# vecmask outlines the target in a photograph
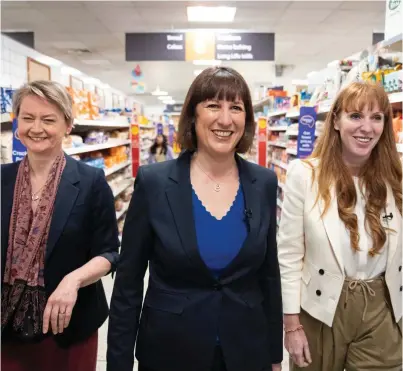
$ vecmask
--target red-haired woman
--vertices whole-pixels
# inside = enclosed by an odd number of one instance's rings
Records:
[[[282,290],[285,332],[285,344],[291,356],[291,371],[303,368],[310,371],[375,370],[402,370],[402,343],[401,338],[402,296],[401,275],[402,249],[402,166],[394,140],[392,122],[392,110],[387,95],[381,86],[368,83],[353,83],[343,90],[336,99],[327,117],[325,129],[312,156],[308,160],[291,162],[288,172],[279,235],[279,258],[282,280]]]

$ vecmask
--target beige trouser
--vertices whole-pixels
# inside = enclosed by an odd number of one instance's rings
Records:
[[[290,361],[290,371],[313,371],[402,371],[402,319],[396,324],[392,311],[388,291],[383,277],[370,281],[345,281],[334,319],[333,326],[329,327],[311,316],[305,311],[301,311],[300,320],[303,325],[307,337],[312,358],[312,362],[307,368],[299,368]]]

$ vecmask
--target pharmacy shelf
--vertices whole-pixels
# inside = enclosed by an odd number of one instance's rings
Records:
[[[292,155],[296,156],[297,154],[297,149],[293,148],[294,149],[290,148],[286,150],[286,153]]]
[[[268,126],[268,131],[286,131],[288,127],[288,126]]]
[[[113,166],[114,167],[104,169],[105,175],[106,176],[108,176],[130,165],[131,163],[131,161],[126,161],[126,162]]]
[[[399,92],[397,93],[393,93],[389,94],[389,100],[391,104],[396,103],[402,103],[403,101],[403,92]]]
[[[109,128],[127,128],[131,125],[125,120],[114,121],[112,120],[87,120],[79,119],[74,121],[74,126],[77,127],[88,127]]]
[[[256,110],[259,108],[264,108],[262,107],[266,105],[271,101],[271,97],[267,97],[259,101],[254,103],[253,105],[253,109]]]
[[[127,211],[129,207],[130,203],[131,202],[126,202],[128,203],[124,203],[122,210],[118,212],[116,212],[116,219],[119,220]]]
[[[285,186],[285,184],[280,182],[278,183],[278,187],[284,190]]]
[[[286,115],[288,110],[279,110],[277,111],[269,112],[267,115],[268,118],[273,117],[281,116],[285,116]]]
[[[65,149],[65,153],[69,155],[81,154],[84,153],[102,150],[129,144],[131,143],[130,140],[124,140],[110,139],[105,143],[93,145],[84,145],[79,147],[69,148]]]
[[[282,202],[278,197],[277,199],[277,206],[281,208],[282,208]]]
[[[273,159],[271,162],[272,164],[280,167],[286,170],[288,169],[288,164],[285,163],[281,161]]]
[[[293,109],[288,111],[286,115],[287,118],[294,119],[298,119],[299,117],[299,108],[297,109]]]
[[[144,129],[156,130],[155,129],[155,127],[154,126],[146,125],[139,125],[139,128]]]
[[[115,189],[113,189],[113,193],[114,197],[117,197],[119,195],[133,184],[133,181],[131,180],[127,180],[125,181]]]
[[[268,141],[267,144],[273,146],[275,146],[281,148],[287,148],[287,144],[285,143],[276,142],[272,141]]]

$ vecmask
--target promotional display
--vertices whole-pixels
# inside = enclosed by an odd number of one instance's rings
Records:
[[[12,131],[13,135],[12,150],[12,161],[15,162],[20,161],[24,158],[27,153],[27,149],[26,148],[20,140],[18,136],[17,124],[17,120],[15,117],[12,122]]]
[[[261,166],[266,167],[267,157],[267,123],[266,118],[262,117],[258,119],[258,164]]]
[[[131,141],[132,163],[132,175],[134,178],[138,175],[137,174],[140,164],[140,145],[139,130],[139,126],[137,122],[132,122],[131,127]]]
[[[315,139],[316,121],[316,112],[314,107],[301,107],[300,111],[299,124],[299,128],[297,146],[297,158],[304,158],[308,156],[312,153],[314,146]]]
[[[185,33],[181,32],[163,33],[126,33],[126,61],[176,61],[209,60],[238,61],[273,61],[275,58],[275,33],[214,33],[206,31],[192,32]]]

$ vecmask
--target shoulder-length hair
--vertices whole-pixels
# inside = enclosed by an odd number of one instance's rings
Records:
[[[163,139],[163,141],[161,145],[163,154],[166,155],[168,150],[168,140],[165,134],[160,134],[158,135],[157,135],[154,141],[154,142],[150,148],[150,153],[154,155],[156,154],[156,151],[158,146],[157,141],[157,139],[160,135]]]
[[[383,88],[378,84],[366,82],[354,82],[341,91],[332,106],[325,122],[325,130],[319,139],[311,158],[319,159],[318,165],[313,171],[313,177],[318,183],[318,197],[324,201],[323,215],[328,210],[331,200],[330,188],[335,187],[337,198],[339,215],[350,234],[351,245],[355,252],[359,250],[359,237],[357,217],[354,210],[357,200],[357,196],[353,178],[347,167],[342,160],[342,144],[339,132],[335,128],[335,122],[340,116],[342,112],[362,112],[366,106],[371,110],[376,106],[384,115],[384,129],[378,142],[372,151],[370,157],[360,171],[360,184],[365,190],[366,203],[365,218],[366,227],[373,240],[373,246],[370,252],[371,257],[377,254],[383,247],[386,241],[386,232],[381,223],[381,213],[385,210],[387,197],[387,185],[391,187],[398,210],[402,215],[402,164],[398,154],[393,131],[393,112],[387,95]]]
[[[197,140],[195,128],[196,114],[196,106],[200,103],[211,99],[226,100],[232,102],[238,99],[242,100],[245,108],[246,119],[245,120],[245,132],[235,148],[238,153],[246,153],[252,145],[255,133],[256,125],[254,117],[252,101],[250,91],[246,82],[242,76],[232,68],[226,67],[212,67],[204,70],[197,76],[191,85],[188,92],[184,103],[179,121],[178,130],[178,141],[182,149],[193,151],[197,150]]]

